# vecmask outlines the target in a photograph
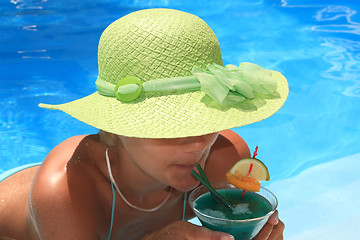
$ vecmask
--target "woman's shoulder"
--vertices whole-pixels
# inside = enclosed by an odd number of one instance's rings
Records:
[[[48,158],[52,158],[55,157],[60,154],[61,155],[65,155],[63,154],[74,152],[74,151],[84,139],[91,137],[93,135],[76,135],[78,136],[73,136],[65,140],[56,146],[50,151],[48,155],[45,159],[45,162]]]
[[[33,181],[30,196],[29,204],[31,217],[38,227],[40,226],[39,232],[41,236],[47,236],[52,239],[64,239],[64,235],[69,234],[74,236],[78,236],[77,239],[90,239],[90,237],[96,235],[97,230],[96,207],[96,198],[93,197],[94,193],[91,179],[92,175],[87,173],[90,168],[87,164],[82,164],[81,158],[85,160],[87,145],[96,145],[92,135],[82,135],[69,138],[58,145],[50,152],[44,161]],[[65,232],[57,230],[59,229],[67,229]]]
[[[219,133],[219,136],[215,144],[215,149],[227,148],[231,148],[235,150],[238,154],[240,158],[244,158],[250,156],[250,151],[248,146],[246,142],[239,134],[232,130],[228,129],[229,130],[224,130]]]
[[[92,185],[92,174],[88,173],[91,168],[88,164],[82,164],[87,161],[86,145],[95,145],[96,143],[92,135],[81,135],[72,137],[64,141],[55,147],[48,155],[45,159],[33,181],[30,198],[30,206],[37,219],[43,221],[50,221],[53,215],[60,216],[66,221],[72,221],[79,218],[83,219],[87,217],[89,221],[92,218],[88,210],[95,206],[95,200],[92,201],[94,193]],[[85,206],[83,200],[84,198],[88,199]]]
[[[235,132],[231,130],[220,131],[218,138],[212,147],[206,163],[205,171],[209,177],[210,181],[214,182],[225,181],[225,173],[239,160],[243,158],[250,157],[250,151],[248,146],[244,139],[239,135]]]
[[[99,139],[98,135],[77,135],[79,136],[74,136],[67,139],[62,142],[53,148],[46,157],[43,162],[42,167],[46,168],[48,171],[57,169],[61,171],[75,158],[77,159],[80,155],[84,160],[88,154],[89,149],[93,149],[97,146],[100,146]]]
[[[75,136],[67,139],[59,144],[50,151],[39,168],[38,172],[33,181],[33,190],[40,192],[48,192],[52,189],[58,189],[60,184],[65,184],[64,181],[66,181],[67,173],[67,165],[72,158],[76,149],[79,147],[79,143],[87,136],[85,134],[80,136]],[[47,187],[43,189],[43,185],[47,185]]]
[[[69,186],[82,179],[82,177],[89,176],[84,173],[83,169],[88,165],[84,163],[89,162],[89,155],[87,151],[96,145],[97,143],[93,135],[79,135],[67,139],[51,150],[41,165],[33,181],[33,186],[32,191],[36,194],[43,194],[54,195],[62,193],[63,195],[68,190]],[[73,181],[74,175],[76,179]]]

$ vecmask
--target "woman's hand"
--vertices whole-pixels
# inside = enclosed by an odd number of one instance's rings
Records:
[[[204,227],[198,226],[185,221],[177,221],[166,226],[160,230],[150,233],[140,239],[143,240],[194,240],[234,240],[233,236],[222,232],[213,231],[208,229]],[[277,210],[269,219],[262,229],[259,233],[254,240],[283,240],[284,223],[279,220]]]
[[[177,221],[166,226],[160,230],[151,233],[144,236],[141,240],[195,240],[235,240],[231,235],[224,233],[210,230],[204,227],[198,226],[185,221]]]
[[[283,232],[285,227],[284,223],[279,220],[278,215],[278,211],[276,211],[269,219],[262,229],[258,234],[254,240],[282,240],[283,238]]]

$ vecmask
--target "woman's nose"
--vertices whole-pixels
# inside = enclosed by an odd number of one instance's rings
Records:
[[[216,138],[212,136],[208,135],[203,135],[205,136],[199,136],[183,138],[185,139],[182,142],[182,149],[184,152],[191,153],[198,153],[203,151],[212,145]]]
[[[189,139],[185,139],[187,140],[182,143],[182,150],[185,152],[189,153],[194,152],[192,153],[202,152],[207,146],[206,142],[198,137],[197,136],[195,140],[195,138]]]

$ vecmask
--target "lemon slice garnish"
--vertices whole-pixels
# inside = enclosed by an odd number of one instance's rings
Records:
[[[239,175],[251,178],[254,178],[260,181],[268,181],[270,180],[270,176],[268,170],[268,169],[264,163],[258,159],[254,158],[245,158],[240,160],[231,168],[229,172],[235,176]],[[251,171],[249,171],[250,169],[251,167]],[[252,168],[251,166],[252,163]]]
[[[228,182],[238,188],[242,189],[246,191],[251,191],[256,192],[260,190],[260,185],[259,181],[266,181],[270,180],[269,172],[265,164],[259,160],[255,158],[246,158],[238,161],[230,170],[230,171],[226,173],[226,178]]]

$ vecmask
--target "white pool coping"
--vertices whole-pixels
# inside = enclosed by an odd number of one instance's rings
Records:
[[[339,159],[327,162],[308,169],[296,176],[291,178],[276,182],[267,186],[279,198],[279,206],[280,218],[284,221],[286,226],[284,239],[291,240],[299,240],[324,239],[328,240],[349,239],[359,239],[360,221],[360,153]]]

